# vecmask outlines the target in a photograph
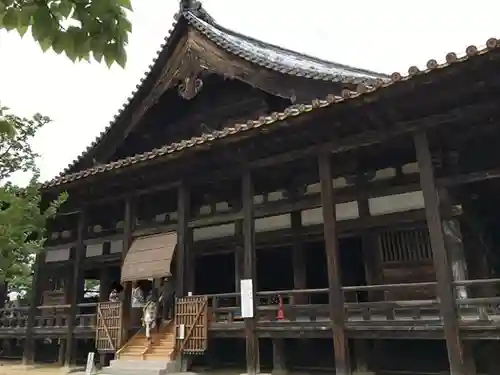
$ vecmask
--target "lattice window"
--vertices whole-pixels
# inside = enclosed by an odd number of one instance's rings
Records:
[[[379,234],[379,247],[382,254],[382,259],[383,263],[411,263],[415,262],[428,261],[432,260],[432,251],[427,228],[421,228],[419,229],[407,229],[392,231],[384,231]]]

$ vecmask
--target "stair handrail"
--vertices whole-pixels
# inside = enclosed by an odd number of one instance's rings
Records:
[[[118,359],[120,355],[123,350],[127,348],[134,339],[140,334],[141,330],[140,328],[120,349],[119,348],[115,354]]]

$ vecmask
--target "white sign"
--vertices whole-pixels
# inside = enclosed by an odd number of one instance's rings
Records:
[[[178,339],[183,340],[185,337],[185,326],[184,324],[180,324],[179,326]]]
[[[241,306],[241,318],[254,318],[254,312],[253,289],[253,284],[252,279],[241,279],[240,282]]]
[[[86,375],[90,375],[94,373],[94,359],[95,353],[93,352],[89,352],[88,354],[87,361],[86,365],[85,372]]]

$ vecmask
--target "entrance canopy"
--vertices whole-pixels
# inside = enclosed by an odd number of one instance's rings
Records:
[[[121,282],[160,278],[171,275],[170,268],[172,259],[174,255],[174,251],[177,243],[177,232],[170,232],[159,234],[139,237],[134,240],[126,256],[122,266],[121,277]]]

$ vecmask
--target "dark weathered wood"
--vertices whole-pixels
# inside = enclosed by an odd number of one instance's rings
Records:
[[[244,217],[243,218],[243,279],[253,279],[253,306],[254,316],[256,313],[256,287],[255,283],[256,279],[256,269],[255,230],[253,212],[253,196],[254,198],[252,177],[249,171],[244,171],[242,181],[242,204]],[[259,344],[255,329],[256,327],[255,318],[245,318],[246,349],[246,366],[248,375],[254,375],[260,372],[259,365]]]
[[[381,257],[381,253],[377,239],[377,234],[374,228],[369,228],[361,231],[362,249],[362,253],[365,272],[366,284],[383,284],[384,280]],[[358,207],[360,218],[363,220],[369,220],[371,217],[369,206],[369,201],[367,197],[362,197],[364,198],[358,201]],[[369,292],[369,300],[376,300],[383,299],[383,293],[377,292]],[[365,175],[361,175],[358,179],[360,186],[369,190]]]
[[[301,211],[295,211],[291,213],[292,250],[292,261],[293,267],[294,289],[306,289],[307,277],[306,261],[305,252],[302,235],[302,222]],[[303,304],[308,303],[306,295],[297,295],[294,302],[298,304]]]
[[[357,374],[364,374],[362,375],[375,374],[369,371],[374,369],[370,365],[370,356],[372,349],[368,340],[356,339],[353,341],[354,351],[354,355],[355,361],[354,359],[355,366],[354,373]]]
[[[24,365],[29,365],[33,363],[35,354],[34,339],[34,327],[41,291],[42,284],[41,273],[45,257],[45,252],[39,252],[36,256],[32,281],[31,290],[32,290],[26,325],[24,348],[22,361]]]
[[[133,239],[132,235],[134,228],[135,219],[134,206],[134,200],[129,195],[124,202],[124,226],[121,259],[121,267],[123,264]],[[125,282],[123,286],[124,288],[123,293],[122,322],[122,345],[126,343],[129,337],[129,332],[131,321],[131,304],[132,282]]]
[[[285,343],[284,339],[272,339],[273,347],[273,364],[272,375],[285,375],[287,372],[286,356],[285,347]]]
[[[188,295],[190,284],[189,276],[190,270],[187,264],[191,259],[191,238],[190,233],[192,232],[188,226],[191,210],[191,196],[190,187],[185,180],[178,186],[177,205],[178,220],[177,235],[177,247],[174,255],[175,263],[176,295],[177,298]],[[189,358],[181,353],[176,357],[177,367],[178,371],[187,371],[189,364]]]
[[[321,154],[318,160],[321,191],[323,219],[324,223],[324,236],[327,264],[329,291],[329,307],[332,324],[336,373],[338,375],[350,375],[350,365],[348,343],[345,330],[344,309],[344,305],[343,294],[341,288],[341,273],[339,248],[337,234],[336,209],[334,201],[334,195],[331,154]]]
[[[74,332],[76,321],[76,315],[78,311],[78,306],[79,298],[82,298],[81,291],[81,285],[84,281],[83,278],[82,261],[85,257],[85,247],[84,240],[87,233],[87,214],[86,209],[82,209],[78,218],[77,231],[77,242],[74,251],[74,260],[72,274],[73,272],[72,279],[69,285],[71,289],[71,293],[68,300],[70,307],[68,316],[66,340],[66,348],[65,363],[67,367],[76,361],[76,355],[72,352],[75,347],[74,336]]]
[[[110,272],[109,268],[105,267],[104,267],[100,269],[99,273],[99,301],[102,302],[108,301],[111,290],[110,289],[111,285],[110,284],[111,280],[110,279]]]
[[[460,336],[456,305],[455,300],[455,291],[453,285],[453,277],[446,250],[444,237],[441,222],[438,193],[436,187],[432,162],[432,158],[426,133],[424,132],[419,132],[414,134],[414,140],[417,158],[420,170],[420,174],[421,184],[425,202],[425,207],[427,223],[429,231],[438,285],[437,286],[437,293],[439,297],[441,314],[444,322],[444,328],[450,365],[450,373],[453,375],[467,375]]]
[[[0,282],[0,309],[4,308],[6,300],[8,296],[8,285],[7,281],[3,282]]]
[[[239,220],[235,222],[235,238],[236,246],[234,246],[234,256],[235,278],[235,292],[240,292],[240,282],[242,278],[243,272],[243,243],[244,239],[243,234],[243,220]]]
[[[66,344],[65,346],[66,341],[64,339],[60,339],[59,341],[58,354],[58,364],[60,367],[64,366],[65,362],[65,352]]]
[[[187,295],[187,273],[186,264],[189,258],[189,230],[188,225],[191,209],[191,195],[189,187],[185,181],[178,187],[178,202],[177,213],[178,211],[177,245],[175,257],[176,262],[175,267],[176,274],[175,276],[176,280],[177,296],[179,297]]]
[[[459,218],[443,218],[442,225],[446,248],[454,281],[460,281],[467,280],[467,265],[463,238]],[[453,198],[450,193],[450,189],[444,188],[439,189],[440,207],[445,207],[449,210],[453,205]],[[456,292],[456,297],[460,299],[467,298],[467,291],[465,287],[457,287]]]

